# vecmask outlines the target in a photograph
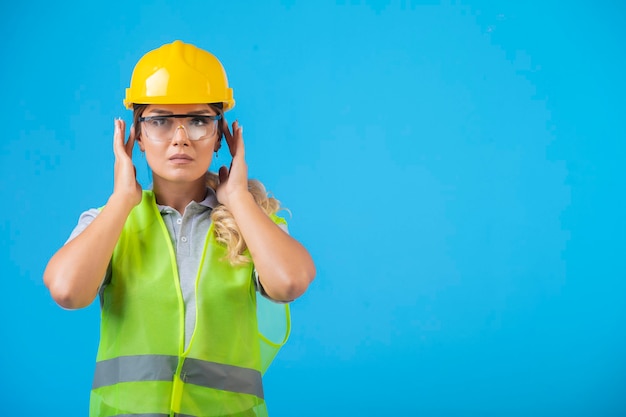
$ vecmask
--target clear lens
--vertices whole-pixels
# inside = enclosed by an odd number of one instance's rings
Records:
[[[206,139],[211,137],[217,132],[217,120],[214,120],[209,117],[197,116],[192,116],[185,118],[176,118],[165,116],[153,116],[143,122],[143,127],[148,137],[152,140],[159,142],[170,142],[174,137],[178,128],[183,128],[190,140],[195,141]]]

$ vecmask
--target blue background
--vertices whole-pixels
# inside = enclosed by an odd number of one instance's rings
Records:
[[[131,118],[121,102],[135,63],[145,52],[177,38],[212,51],[225,65],[238,104],[228,116],[244,125],[250,176],[258,178],[291,210],[290,231],[312,251],[319,273],[307,294],[292,304],[293,337],[266,376],[266,396],[274,416],[626,416],[626,171],[626,81],[626,10],[622,1],[436,2],[393,1],[115,2],[9,2],[0,14],[2,117],[4,124],[0,168],[4,213],[0,222],[0,324],[3,416],[86,416],[98,336],[99,314],[97,303],[81,311],[68,312],[55,306],[41,280],[47,260],[67,238],[82,211],[105,203],[113,184],[112,134],[114,117]],[[140,182],[149,184],[145,161],[135,154]]]

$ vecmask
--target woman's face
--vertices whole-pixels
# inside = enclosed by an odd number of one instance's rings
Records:
[[[211,163],[213,152],[219,148],[218,139],[220,135],[217,122],[205,117],[219,114],[207,104],[183,104],[169,105],[156,104],[148,105],[140,117],[151,119],[139,122],[141,126],[140,133],[136,140],[146,157],[148,163],[153,172],[153,180],[163,180],[174,183],[186,183],[196,181],[204,177]],[[187,118],[176,118],[166,117],[173,115],[191,115]]]

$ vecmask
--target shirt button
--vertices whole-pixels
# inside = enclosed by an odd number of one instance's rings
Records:
[[[182,238],[181,236],[181,240],[183,243],[187,242],[187,237],[183,236]]]
[[[178,218],[180,219],[177,219],[177,224],[182,224],[182,219]]]

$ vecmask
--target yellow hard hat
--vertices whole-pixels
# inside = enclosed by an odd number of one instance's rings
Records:
[[[172,104],[223,103],[224,112],[235,106],[232,88],[229,88],[226,73],[220,61],[212,54],[191,44],[177,40],[170,44],[166,44],[145,54],[138,62],[135,67],[131,78],[130,87],[126,89],[124,104],[128,109],[132,109],[133,104]]]

